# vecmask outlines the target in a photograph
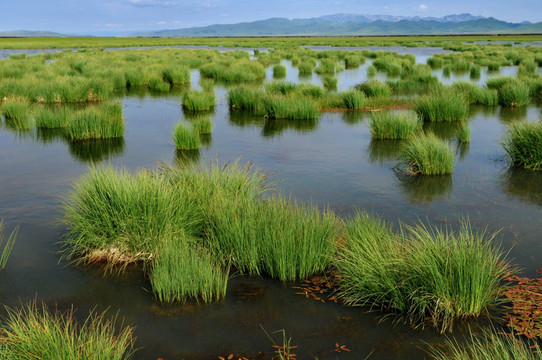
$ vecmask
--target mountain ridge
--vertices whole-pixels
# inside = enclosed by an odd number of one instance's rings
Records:
[[[439,18],[395,17],[389,22],[390,17],[383,15],[376,15],[369,19],[366,15],[352,14],[335,14],[315,18],[301,19],[274,18],[234,24],[218,24],[201,27],[165,30],[133,34],[137,36],[178,37],[188,36],[192,37],[225,36],[296,36],[371,35],[446,35],[511,33],[542,33],[542,22],[536,23],[510,23],[490,17],[486,18],[467,14],[449,15]]]

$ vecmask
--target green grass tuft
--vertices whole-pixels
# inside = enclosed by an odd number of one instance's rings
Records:
[[[469,106],[462,92],[451,89],[444,89],[446,90],[436,91],[431,93],[418,99],[415,105],[415,110],[423,121],[458,121],[467,119],[469,110]]]
[[[213,109],[215,105],[216,98],[214,92],[202,91],[193,90],[189,90],[183,95],[182,104],[183,108],[189,111],[208,111]]]
[[[122,115],[122,105],[119,103],[101,103],[101,104],[87,108],[81,111],[76,112],[68,123],[65,132],[66,137],[70,140],[107,139],[123,137],[124,131],[124,127]]]
[[[527,85],[520,81],[515,81],[503,85],[499,90],[499,104],[508,107],[514,107],[525,106],[530,103],[530,89]]]
[[[350,90],[343,92],[341,95],[345,109],[362,109],[365,105],[367,101],[366,96],[361,92],[354,90]]]
[[[371,80],[355,85],[355,89],[363,92],[369,97],[378,97],[387,98],[391,96],[391,90],[388,84],[382,82],[377,80]]]
[[[451,174],[453,170],[454,158],[453,152],[448,143],[431,133],[420,134],[409,139],[403,148],[400,156],[401,160],[400,165],[406,170],[414,174],[427,175],[444,175]]]
[[[283,65],[282,65],[278,64],[280,65],[275,65],[273,68],[273,77],[276,78],[282,78],[286,76],[286,67]]]
[[[5,359],[31,360],[36,359],[58,359],[69,360],[90,359],[127,360],[132,358],[134,341],[133,328],[125,327],[118,332],[115,328],[115,320],[106,320],[105,313],[99,314],[91,313],[83,323],[78,324],[74,316],[74,311],[70,310],[63,314],[57,312],[51,313],[44,304],[39,308],[34,302],[17,310],[8,308],[2,331],[2,342],[0,346],[0,358]]]
[[[508,360],[512,359],[519,360],[542,360],[542,353],[538,344],[526,342],[525,340],[518,337],[499,332],[487,330],[483,330],[482,335],[477,335],[471,334],[466,343],[455,340],[447,340],[445,349],[435,347],[431,347],[429,351],[433,359],[438,360]]]
[[[371,133],[371,137],[374,139],[405,139],[413,135],[421,126],[421,122],[419,122],[416,114],[412,112],[386,112],[384,111],[380,112],[373,112],[369,126]]]
[[[523,167],[529,169],[538,170],[542,170],[542,123],[519,122],[510,126],[506,134],[501,143],[507,153],[510,160],[514,166]]]
[[[188,150],[199,149],[200,145],[200,141],[199,132],[195,125],[188,124],[181,122],[176,125],[172,135],[176,148],[182,150]]]
[[[195,240],[186,238],[186,236],[181,235],[174,239],[166,239],[163,243],[156,258],[153,262],[150,276],[150,280],[153,290],[160,302],[169,302],[178,301],[185,302],[190,299],[201,300],[206,303],[219,300],[225,296],[227,287],[228,271],[224,271],[213,255],[206,249],[196,247]]]
[[[316,119],[319,115],[318,107],[315,101],[307,97],[289,97],[278,95],[267,95],[262,100],[263,105],[269,118],[298,120],[309,119]]]
[[[492,306],[498,304],[501,282],[509,270],[503,262],[503,255],[500,249],[492,244],[495,234],[488,234],[484,231],[475,231],[467,221],[463,221],[460,230],[454,232],[420,224],[412,227],[406,225],[400,233],[394,233],[389,225],[379,219],[360,212],[353,220],[347,222],[342,245],[338,250],[336,265],[342,280],[337,293],[349,305],[367,305],[393,311],[408,318],[413,324],[421,325],[430,320],[432,325],[444,332],[451,329],[456,321],[464,318],[480,316]]]

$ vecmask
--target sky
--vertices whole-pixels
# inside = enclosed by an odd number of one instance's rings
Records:
[[[439,17],[452,14],[468,13],[513,22],[529,21],[534,22],[542,22],[542,0],[536,0],[456,0],[452,1],[410,0],[396,0],[392,1],[380,0],[367,1],[345,0],[209,0],[198,1],[181,0],[0,0],[0,8],[3,15],[0,24],[0,31],[21,30],[44,30],[70,34],[87,34],[91,35],[110,34],[120,34],[132,32],[182,28],[260,20],[276,17],[295,18],[307,18],[340,13],[406,16],[428,16]]]

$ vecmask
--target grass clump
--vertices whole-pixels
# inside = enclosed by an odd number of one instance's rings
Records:
[[[490,106],[494,106],[498,105],[498,94],[497,90],[478,86],[472,83],[466,82],[456,82],[451,87],[462,93],[467,101],[471,104]]]
[[[467,123],[464,123],[457,127],[456,134],[456,138],[459,142],[464,143],[468,143],[470,142],[471,134],[471,130]]]
[[[514,166],[528,168],[526,169],[538,170],[542,169],[542,123],[519,122],[510,126],[506,134],[501,143],[511,162]]]
[[[35,112],[35,117],[36,127],[41,128],[54,129],[65,128],[68,124],[71,118],[70,111],[65,107],[57,107],[53,108],[42,108]]]
[[[445,89],[447,90],[436,91],[422,97],[415,102],[415,110],[421,118],[422,120],[431,122],[440,121],[458,121],[467,119],[468,116],[469,106],[462,92],[456,91],[452,89]]]
[[[98,105],[87,108],[74,114],[67,126],[65,132],[66,137],[70,140],[107,139],[123,137],[124,129],[122,114],[122,105],[119,103],[103,103]]]
[[[188,68],[184,66],[172,67],[168,67],[163,70],[162,75],[164,81],[171,85],[184,85],[190,83],[190,73]]]
[[[201,134],[210,134],[213,126],[211,117],[209,116],[197,116],[196,118],[192,119],[194,128],[197,133]]]
[[[296,120],[313,119],[317,118],[319,114],[317,102],[307,97],[290,97],[278,95],[266,95],[262,100],[263,106],[269,118],[284,119]]]
[[[64,223],[71,229],[63,242],[65,249],[65,256],[84,262],[96,262],[105,261],[112,265],[117,264],[127,264],[133,262],[152,259],[164,239],[197,232],[194,217],[198,213],[198,209],[193,201],[187,201],[184,192],[171,186],[165,176],[142,170],[133,175],[124,169],[117,170],[110,166],[106,167],[91,167],[86,175],[76,182],[64,203]]]
[[[401,160],[400,165],[406,170],[414,174],[425,175],[446,175],[452,173],[454,161],[454,154],[448,143],[438,137],[432,133],[420,134],[409,139],[403,148],[400,156]]]
[[[515,336],[511,336],[503,333],[491,332],[488,330],[484,330],[481,336],[475,336],[472,332],[466,344],[450,340],[446,341],[447,349],[440,349],[432,346],[429,351],[433,359],[438,360],[507,360],[511,359],[520,360],[542,360],[542,353],[538,344],[530,344]]]
[[[21,98],[12,98],[4,101],[2,105],[1,109],[6,121],[8,121],[11,128],[26,130],[30,129],[31,125],[30,121],[31,113],[31,108],[30,103],[28,100]]]
[[[282,78],[286,76],[286,67],[283,65],[282,65],[278,64],[280,65],[275,65],[273,68],[273,77],[276,78]]]
[[[350,90],[346,91],[341,94],[343,103],[345,108],[348,109],[362,109],[365,105],[367,101],[365,94],[361,92],[354,90]]]
[[[312,63],[307,62],[303,62],[298,65],[298,67],[299,75],[303,76],[304,75],[311,75],[313,71],[314,67]]]
[[[364,93],[369,97],[380,97],[387,98],[391,96],[391,90],[388,84],[382,82],[377,80],[371,80],[355,85],[355,89]]]
[[[499,90],[499,104],[508,107],[514,107],[525,106],[530,103],[530,89],[527,85],[520,81],[515,81],[503,85]]]
[[[132,358],[134,341],[133,328],[125,327],[118,332],[115,328],[115,320],[106,320],[105,313],[97,314],[91,313],[83,323],[78,324],[74,316],[74,311],[70,310],[65,313],[51,313],[44,304],[39,308],[34,302],[17,310],[7,308],[7,315],[4,321],[2,341],[0,348],[0,358],[7,359],[31,360],[36,359],[58,359],[69,360],[90,359],[127,360]]]
[[[215,100],[216,100],[214,92],[202,91],[192,90],[188,90],[183,96],[182,100],[182,104],[183,108],[189,111],[208,111],[213,109],[215,105]]]
[[[389,225],[381,219],[360,212],[352,221],[347,221],[344,236],[344,241],[338,249],[336,264],[339,274],[342,278],[338,291],[341,298],[349,305],[368,305],[392,311],[405,316],[414,324],[420,325],[428,320],[442,332],[452,329],[455,322],[461,319],[480,316],[490,307],[498,303],[501,282],[507,274],[507,266],[502,262],[503,256],[499,248],[492,244],[495,234],[488,234],[484,231],[475,231],[468,221],[463,221],[459,230],[455,232],[421,224],[414,226],[403,226],[402,232],[394,233]]]
[[[218,300],[225,296],[227,287],[228,271],[223,270],[221,266],[207,249],[201,248],[193,244],[194,240],[181,235],[177,240],[169,239],[164,241],[156,258],[153,262],[150,277],[150,281],[154,292],[159,301],[164,302],[180,301],[185,302],[189,299],[201,300],[206,303]]]
[[[328,268],[336,237],[339,229],[337,220],[331,212],[320,213],[316,207],[299,204],[280,197],[257,201],[242,198],[232,202],[228,197],[217,197],[208,211],[210,227],[209,231],[210,241],[218,254],[231,254],[232,265],[244,273],[259,275],[265,274],[282,281],[294,281],[323,271]]]
[[[384,111],[380,112],[374,112],[372,115],[371,120],[369,125],[371,133],[371,137],[374,139],[405,139],[413,135],[420,127],[421,122],[419,122],[416,114],[412,112],[393,112]]]
[[[201,144],[199,135],[200,133],[196,127],[192,125],[180,122],[176,126],[172,135],[176,148],[182,150],[188,150],[199,149]]]
[[[324,76],[322,79],[323,84],[325,88],[332,89],[336,89],[338,81],[338,79],[334,76]]]
[[[231,109],[240,110],[244,110],[256,112],[262,109],[262,99],[263,93],[260,89],[242,86],[231,88],[228,92],[228,103]]]

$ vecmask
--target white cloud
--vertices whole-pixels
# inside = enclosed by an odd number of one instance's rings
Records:
[[[175,5],[175,1],[151,0],[128,0],[127,2],[132,5],[137,6],[168,6]]]
[[[109,27],[120,27],[124,26],[122,24],[108,23],[104,26]]]
[[[167,23],[166,21],[159,21],[155,24],[159,25],[163,25]]]
[[[428,10],[429,8],[428,6],[422,3],[422,4],[419,5],[417,9],[420,11],[423,11],[421,12]]]

